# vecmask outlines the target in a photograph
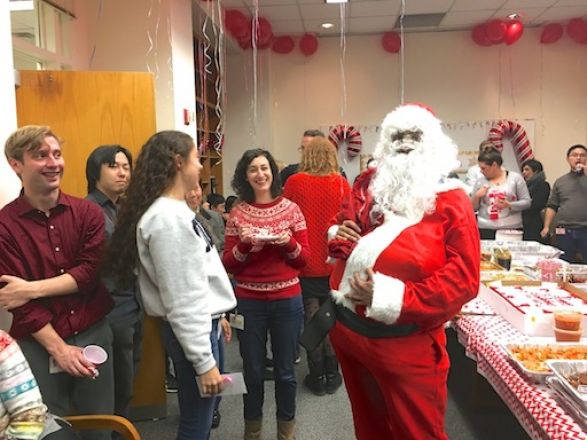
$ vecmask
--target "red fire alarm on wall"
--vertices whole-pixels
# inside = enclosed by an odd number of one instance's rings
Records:
[[[195,112],[192,110],[184,108],[183,111],[183,115],[184,125],[189,125],[195,121]]]

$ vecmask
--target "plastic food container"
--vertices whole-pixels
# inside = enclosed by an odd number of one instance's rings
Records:
[[[577,377],[581,377],[587,375],[587,360],[568,361],[556,360],[550,360],[546,362],[548,366],[573,399],[583,411],[587,411],[587,392],[584,392],[582,387],[577,386]]]
[[[557,342],[580,342],[582,334],[582,330],[565,330],[555,327],[554,329],[555,337]]]
[[[581,331],[582,314],[578,311],[566,310],[561,310],[559,311],[555,311],[554,314],[555,328],[558,328],[559,330],[576,331]]]

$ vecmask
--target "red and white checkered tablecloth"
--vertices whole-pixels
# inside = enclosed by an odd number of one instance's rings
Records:
[[[508,406],[528,433],[534,439],[557,439],[564,440],[587,439],[587,434],[572,416],[563,409],[553,397],[553,392],[543,385],[534,384],[513,366],[500,345],[512,342],[518,343],[529,342],[533,339],[522,334],[501,317],[481,314],[465,314],[453,321],[452,327],[456,329],[459,341],[465,346],[467,355],[476,360],[478,372],[485,377]]]

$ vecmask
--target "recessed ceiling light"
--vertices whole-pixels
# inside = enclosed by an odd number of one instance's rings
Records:
[[[330,4],[344,3],[348,3],[349,0],[325,0],[325,3]]]
[[[334,27],[335,26],[331,23],[322,23],[321,26],[323,29],[330,29]]]
[[[508,17],[509,19],[516,20],[521,18],[521,15],[517,13],[511,13],[513,14],[509,14]]]

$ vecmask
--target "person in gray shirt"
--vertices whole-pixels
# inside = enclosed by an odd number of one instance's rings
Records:
[[[561,258],[570,262],[577,262],[577,253],[581,256],[583,263],[587,262],[587,178],[585,174],[587,166],[587,147],[579,144],[570,147],[567,151],[566,158],[571,170],[556,180],[551,191],[546,210],[543,228],[541,232],[541,237],[547,237],[556,215],[555,241],[557,246],[565,252]]]
[[[522,211],[530,207],[531,199],[525,182],[521,175],[502,168],[503,160],[500,152],[494,148],[487,148],[477,157],[482,176],[476,181],[471,194],[471,200],[473,208],[477,212],[477,220],[481,239],[494,240],[497,230],[512,229],[522,229]]]
[[[122,288],[116,285],[112,277],[103,275],[102,281],[114,299],[115,305],[107,317],[113,334],[113,361],[115,382],[114,387],[115,414],[128,418],[128,406],[133,394],[133,383],[140,356],[142,333],[142,314],[136,288]],[[107,245],[112,246],[120,246],[124,244],[111,242],[111,237],[115,228],[118,211],[118,204],[119,200],[126,190],[130,181],[132,165],[132,155],[127,149],[119,145],[103,145],[96,148],[87,159],[86,168],[86,175],[88,186],[88,194],[86,198],[98,204],[104,213]]]

